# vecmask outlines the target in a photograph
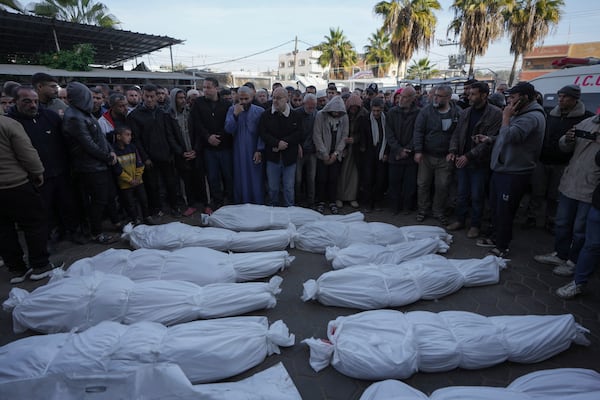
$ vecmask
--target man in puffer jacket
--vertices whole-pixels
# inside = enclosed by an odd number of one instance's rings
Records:
[[[109,167],[117,163],[117,158],[100,127],[98,122],[92,114],[93,102],[91,91],[84,85],[78,82],[70,82],[67,87],[67,95],[70,106],[65,112],[63,120],[63,131],[66,137],[73,165],[73,170],[78,173],[84,194],[90,201],[88,209],[92,239],[102,244],[107,244],[118,240],[118,236],[112,236],[102,232],[102,219],[103,213],[115,193],[114,182]]]

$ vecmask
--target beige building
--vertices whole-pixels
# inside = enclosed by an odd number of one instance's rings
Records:
[[[296,76],[300,77],[315,78],[321,78],[328,72],[329,67],[324,68],[320,66],[318,60],[321,53],[320,51],[312,50],[308,50],[304,51],[298,51],[294,56],[294,52],[291,52],[279,55],[278,64],[278,80],[291,81],[296,80]]]

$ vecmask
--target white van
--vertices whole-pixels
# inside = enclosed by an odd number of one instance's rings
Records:
[[[581,89],[581,100],[589,111],[596,113],[600,112],[600,64],[561,69],[544,75],[531,80],[530,83],[534,85],[536,90],[543,94],[544,106],[546,110],[551,109],[558,104],[558,100],[557,90],[565,86],[571,84],[579,85]]]

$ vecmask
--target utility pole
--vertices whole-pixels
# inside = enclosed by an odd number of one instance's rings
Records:
[[[293,53],[294,58],[293,59],[293,78],[295,81],[296,77],[296,65],[298,49],[297,50],[298,42],[297,36],[295,36],[295,45]]]

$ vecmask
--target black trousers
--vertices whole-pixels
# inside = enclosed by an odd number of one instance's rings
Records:
[[[173,209],[177,209],[177,180],[174,167],[171,162],[166,162],[154,161],[151,167],[146,166],[144,171],[143,178],[146,189],[149,202],[149,206],[152,213],[156,213],[162,209],[161,198],[161,180],[164,183],[168,202],[170,207]]]
[[[120,198],[124,209],[126,210],[128,217],[134,220],[139,219],[138,204],[144,219],[150,215],[148,207],[148,203],[146,191],[144,184],[140,184],[131,188],[124,189],[120,189]]]
[[[49,229],[57,227],[66,231],[74,232],[78,230],[79,226],[79,217],[80,213],[77,201],[68,176],[66,175],[60,175],[55,177],[46,178],[43,185],[40,188],[40,192],[48,213]]]
[[[48,233],[47,212],[38,189],[31,182],[14,188],[0,190],[0,255],[10,270],[22,270],[26,268],[23,258],[24,253],[19,242],[15,223],[23,231],[26,245],[27,245],[29,265],[33,268],[43,268],[48,264],[47,237]]]
[[[325,202],[332,203],[336,201],[337,195],[337,184],[341,169],[341,162],[336,161],[332,164],[326,165],[323,160],[318,159],[317,162],[317,171],[316,175],[317,189],[317,197],[320,202]]]
[[[112,220],[115,218],[114,213],[115,212],[113,203],[115,190],[114,187],[114,180],[109,170],[96,172],[86,173],[80,173],[81,184],[86,200],[87,213],[90,223],[90,230],[93,236],[102,233],[102,224],[103,214],[107,206]]]

